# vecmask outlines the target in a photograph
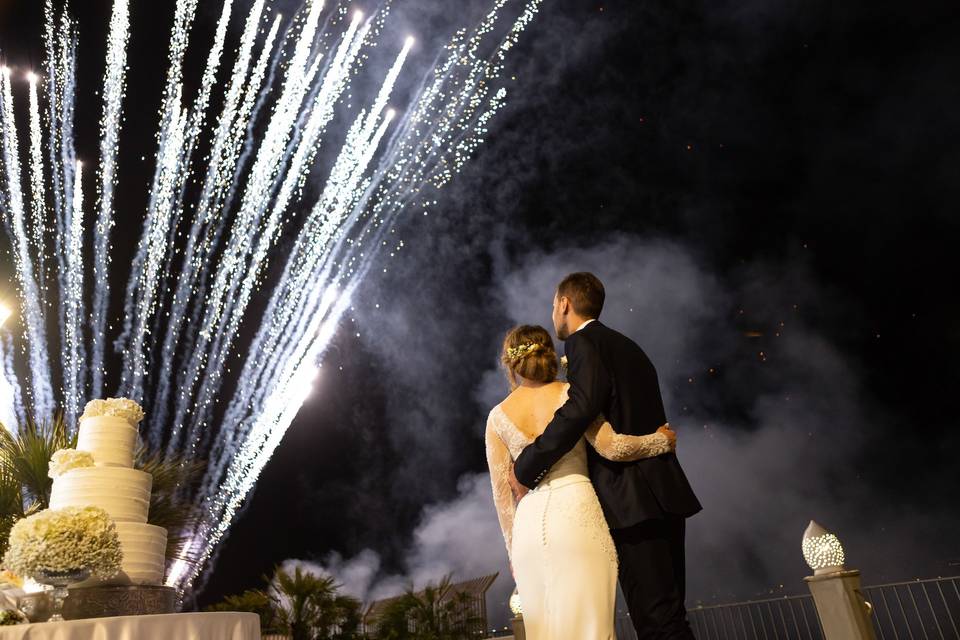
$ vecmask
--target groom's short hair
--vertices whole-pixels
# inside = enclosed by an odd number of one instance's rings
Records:
[[[583,272],[576,272],[568,275],[562,280],[557,289],[557,296],[568,298],[575,312],[581,317],[594,319],[599,318],[605,301],[605,291],[602,283],[593,273]]]

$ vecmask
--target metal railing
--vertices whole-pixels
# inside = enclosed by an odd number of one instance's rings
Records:
[[[862,587],[862,591],[873,610],[871,618],[878,640],[955,640],[960,638],[960,576],[920,580]],[[811,596],[804,595],[720,605],[694,607],[688,610],[688,618],[697,640],[823,640],[824,636],[817,612]]]
[[[872,621],[878,640],[960,640],[960,576],[860,587],[863,594],[872,607]],[[812,596],[802,595],[721,605],[699,606],[688,609],[688,619],[697,640],[824,640],[824,635]],[[617,616],[616,629],[618,640],[637,640],[630,617],[622,614]]]
[[[958,623],[960,619],[960,576],[920,580],[865,587],[861,589],[873,608],[872,620],[879,640],[951,640],[959,638]]]
[[[688,617],[695,636],[700,640],[823,640],[823,634],[812,596],[804,595],[752,601],[733,604],[694,607],[688,610]]]

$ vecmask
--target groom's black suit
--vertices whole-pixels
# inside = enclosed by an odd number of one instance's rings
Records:
[[[620,580],[632,618],[640,638],[693,638],[684,615],[684,519],[702,510],[674,453],[627,463],[607,461],[588,446],[589,472],[617,547],[620,564]],[[625,336],[595,321],[568,337],[564,346],[568,362],[569,398],[543,432],[515,461],[515,476],[524,485],[533,489],[557,461],[572,449],[599,415],[603,415],[617,432],[630,435],[649,435],[666,422],[656,371],[641,347]]]

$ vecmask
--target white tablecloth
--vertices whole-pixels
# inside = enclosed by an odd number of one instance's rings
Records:
[[[261,640],[259,617],[251,613],[191,613],[103,618],[0,627],[0,640],[252,640]]]

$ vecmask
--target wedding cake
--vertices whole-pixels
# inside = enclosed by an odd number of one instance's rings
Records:
[[[138,435],[137,425],[145,415],[138,404],[128,399],[91,400],[80,419],[77,451],[90,453],[94,466],[76,466],[65,471],[54,479],[50,502],[50,509],[96,505],[105,510],[115,522],[123,555],[121,573],[112,580],[101,582],[88,581],[81,586],[126,584],[159,585],[163,582],[167,533],[164,528],[147,524],[152,486],[152,475],[133,468],[134,450]]]

